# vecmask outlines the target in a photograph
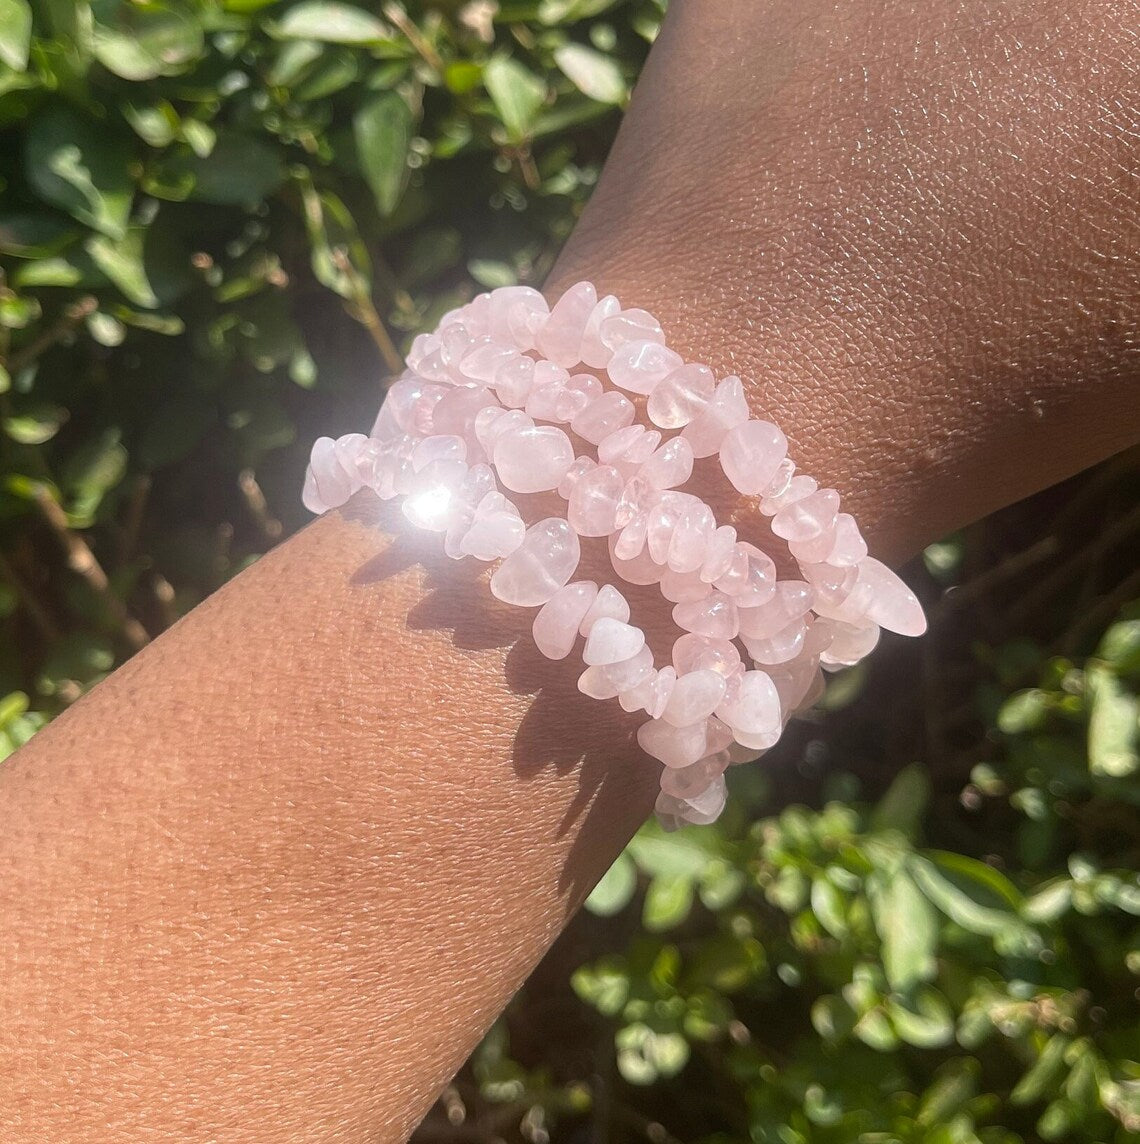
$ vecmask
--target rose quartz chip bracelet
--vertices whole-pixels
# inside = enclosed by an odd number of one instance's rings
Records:
[[[500,562],[489,583],[494,597],[511,604],[539,609],[532,625],[536,645],[549,659],[565,659],[583,636],[581,692],[647,714],[636,735],[642,748],[664,765],[656,811],[667,827],[714,821],[724,807],[726,767],[755,757],[775,744],[788,720],[822,694],[822,671],[854,664],[876,647],[881,628],[912,636],[926,630],[922,607],[903,582],[868,552],[855,520],[841,511],[839,494],[796,470],[779,427],[751,417],[739,377],[716,378],[706,365],[685,362],[667,346],[660,324],[645,310],[624,308],[585,281],[570,288],[551,309],[538,291],[525,287],[498,288],[445,315],[435,332],[414,339],[404,373],[390,388],[371,433],[316,441],[304,487],[305,506],[320,514],[367,487],[383,500],[403,495],[402,513],[415,526],[442,534],[447,556]],[[713,456],[738,492],[754,497],[769,526],[764,545],[785,544],[801,575],[780,580],[769,552],[717,521],[708,503],[682,490],[697,460]],[[659,665],[618,586],[574,579],[585,537],[606,538],[616,579],[637,585],[657,584],[679,631],[668,664]],[[510,495],[554,492],[566,500],[566,513],[527,525]],[[622,391],[642,396],[651,426],[637,422],[636,406]],[[591,372],[570,372],[581,365],[609,378],[609,389]]]

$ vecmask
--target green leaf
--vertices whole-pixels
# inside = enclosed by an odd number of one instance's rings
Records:
[[[1138,738],[1140,731],[1140,700],[1128,690],[1112,670],[1094,662],[1086,670],[1086,682],[1091,705],[1088,732],[1088,748],[1089,768],[1094,774],[1123,778],[1134,773],[1140,765]]]
[[[139,81],[180,74],[187,69],[202,53],[204,46],[203,29],[194,12],[157,2],[134,3],[123,0],[92,0],[92,11],[95,19],[92,42],[93,54],[108,70],[125,79]]]
[[[814,915],[826,931],[834,937],[840,939],[844,938],[848,931],[846,915],[847,904],[843,893],[824,876],[813,879],[811,891],[811,905]]]
[[[619,912],[629,903],[636,889],[637,873],[635,864],[630,856],[623,852],[599,881],[585,902],[585,909],[598,916],[610,916]]]
[[[1140,671],[1140,619],[1121,620],[1114,624],[1105,632],[1096,651],[1096,657],[1107,662],[1118,672],[1126,675]]]
[[[613,1017],[624,1007],[630,993],[629,975],[624,965],[615,959],[603,958],[592,966],[582,966],[574,972],[571,978],[571,985],[577,995],[604,1015]]]
[[[365,101],[353,117],[353,133],[359,165],[371,189],[380,215],[387,216],[394,210],[400,199],[408,172],[409,147],[413,130],[413,117],[407,102],[397,92],[383,92]]]
[[[353,298],[369,288],[371,269],[369,257],[350,212],[341,200],[330,192],[317,192],[307,177],[298,181],[302,199],[306,228],[309,236],[311,265],[315,276],[324,286],[345,298]]]
[[[487,64],[484,70],[483,81],[511,141],[520,142],[528,136],[546,97],[546,84],[511,56],[497,54]]]
[[[81,116],[67,107],[55,103],[34,119],[26,133],[24,159],[27,179],[35,191],[45,200],[64,209],[75,218],[112,238],[121,239],[125,234],[133,197],[133,190],[128,171],[130,151],[116,133]]]
[[[1036,1059],[1023,1075],[1009,1096],[1011,1102],[1016,1105],[1035,1103],[1047,1095],[1056,1091],[1058,1079],[1063,1068],[1065,1053],[1071,1041],[1068,1036],[1058,1033],[1050,1037]]]
[[[617,0],[540,0],[536,16],[540,22],[547,25],[566,24],[577,22],[599,14],[615,4]]]
[[[871,876],[867,884],[868,896],[875,925],[881,939],[883,964],[891,989],[901,993],[909,991],[916,984],[933,976],[935,969],[934,953],[937,942],[937,921],[930,904],[905,869],[900,868],[892,874]]]
[[[57,254],[72,242],[78,233],[75,227],[62,219],[48,214],[17,213],[0,215],[0,253],[28,259],[45,259]]]
[[[305,0],[288,11],[270,30],[273,35],[283,39],[308,40],[346,44],[366,44],[387,38],[390,33],[389,28],[375,16],[360,8],[331,0]]]
[[[285,177],[280,155],[276,148],[261,138],[227,131],[219,133],[215,144],[206,158],[190,152],[168,158],[156,168],[156,176],[163,185],[184,185],[185,193],[178,196],[220,205],[253,206],[263,200],[279,187]]]
[[[1015,693],[1004,702],[997,716],[997,726],[1003,733],[1011,735],[1020,734],[1040,729],[1044,724],[1051,707],[1049,694],[1039,689],[1029,689]]]
[[[16,72],[24,72],[27,68],[32,31],[32,12],[27,0],[0,0],[0,61]]]
[[[916,837],[929,800],[930,784],[926,770],[920,764],[913,764],[900,771],[876,807],[871,820],[873,830],[897,830],[913,841]]]
[[[896,1033],[906,1043],[922,1048],[936,1048],[950,1043],[954,1033],[954,1020],[948,1001],[936,990],[928,986],[918,990],[913,1001],[906,1003],[895,997],[887,998],[886,1009]]]
[[[660,1077],[668,1077],[678,1074],[689,1060],[689,1048],[687,1040],[680,1033],[672,1031],[658,1031],[645,1024],[636,1023],[619,1030],[615,1038],[619,1073],[631,1084],[643,1085],[652,1083]]]
[[[143,259],[143,244],[147,233],[144,228],[135,227],[130,230],[124,238],[114,243],[104,236],[92,236],[85,245],[85,249],[97,267],[116,285],[126,298],[138,305],[148,308],[156,308],[160,302],[148,278]]]
[[[1017,915],[1023,904],[1021,896],[1009,880],[985,863],[965,856],[948,852],[931,851],[927,857],[915,856],[908,865],[915,881],[935,906],[961,927],[973,933],[991,935],[1002,933],[1018,926],[1019,920]]]
[[[121,110],[124,117],[142,140],[152,147],[159,148],[168,146],[178,135],[181,125],[177,110],[166,100],[162,100],[153,105],[127,102],[121,104]]]
[[[672,928],[684,921],[691,911],[694,895],[694,880],[690,877],[682,875],[673,877],[659,876],[651,881],[645,897],[642,916],[643,923],[649,932],[661,932]]]
[[[61,407],[50,405],[37,405],[18,414],[6,417],[3,421],[3,428],[8,437],[22,445],[41,445],[52,439],[68,416],[67,411]]]
[[[975,1095],[980,1068],[977,1061],[972,1058],[955,1058],[939,1068],[936,1078],[923,1094],[916,1119],[920,1126],[931,1128],[944,1123],[962,1111]]]
[[[620,67],[614,59],[581,44],[567,43],[556,49],[553,56],[557,65],[579,90],[592,99],[602,103],[623,104],[628,96],[628,87],[622,75]]]

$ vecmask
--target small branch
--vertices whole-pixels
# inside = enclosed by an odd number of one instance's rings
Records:
[[[88,295],[81,298],[66,308],[60,319],[26,346],[12,354],[6,364],[6,368],[14,375],[39,357],[49,348],[73,332],[76,326],[97,309],[98,303],[94,297]]]
[[[151,489],[151,477],[146,474],[139,474],[134,483],[128,503],[124,522],[119,540],[119,561],[124,564],[132,558],[136,547],[146,503]]]
[[[945,613],[955,610],[983,596],[993,588],[1017,576],[1056,554],[1059,547],[1057,536],[1047,536],[1028,548],[1012,554],[1001,562],[951,591],[947,592],[934,611],[933,622],[944,618]]]
[[[353,296],[348,300],[352,316],[368,330],[388,370],[395,375],[404,369],[403,360],[374,305],[366,282],[353,265],[345,251],[338,249],[333,251],[334,260],[353,285]]]
[[[445,69],[445,64],[433,46],[426,38],[421,30],[408,16],[403,6],[390,0],[382,6],[383,15],[401,31],[427,65],[440,76]]]
[[[271,514],[264,494],[251,469],[243,469],[238,477],[239,489],[250,513],[268,542],[273,545],[280,539],[283,531],[282,523]]]
[[[150,642],[150,637],[138,620],[131,616],[124,603],[111,588],[108,577],[85,539],[71,527],[63,509],[51,496],[46,487],[40,486],[35,493],[35,501],[45,520],[59,540],[66,554],[68,566],[82,577],[119,623],[125,638],[133,649],[138,650]]]

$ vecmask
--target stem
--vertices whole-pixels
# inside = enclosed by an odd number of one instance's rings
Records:
[[[81,298],[66,308],[60,319],[26,346],[12,354],[6,364],[10,373],[15,374],[42,355],[45,351],[71,333],[77,325],[98,308],[97,299],[89,295]]]
[[[0,554],[0,573],[13,587],[26,611],[46,642],[54,642],[60,635],[59,631],[47,610],[6,557]]]
[[[119,623],[124,636],[132,648],[137,650],[150,642],[150,637],[138,620],[131,616],[124,603],[112,589],[107,575],[85,539],[71,527],[62,508],[52,497],[46,487],[41,485],[36,489],[35,500],[46,522],[58,538],[66,553],[68,566],[85,580]]]

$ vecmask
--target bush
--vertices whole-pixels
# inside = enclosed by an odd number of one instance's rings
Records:
[[[0,1],[0,696],[0,756],[14,749],[140,645],[302,522],[298,479],[311,438],[360,427],[410,335],[477,288],[543,277],[590,191],[665,0],[484,0],[356,6],[331,0]],[[734,769],[732,807],[717,827],[666,836],[646,826],[424,1124],[422,1139],[854,1142],[1103,1142],[1140,1139],[1140,1038],[1135,1017],[1140,960],[1140,795],[1136,786],[1140,618],[1134,570],[1122,554],[1139,531],[1134,457],[931,548],[915,577],[935,606],[932,636],[835,679],[823,712],[756,768]]]

